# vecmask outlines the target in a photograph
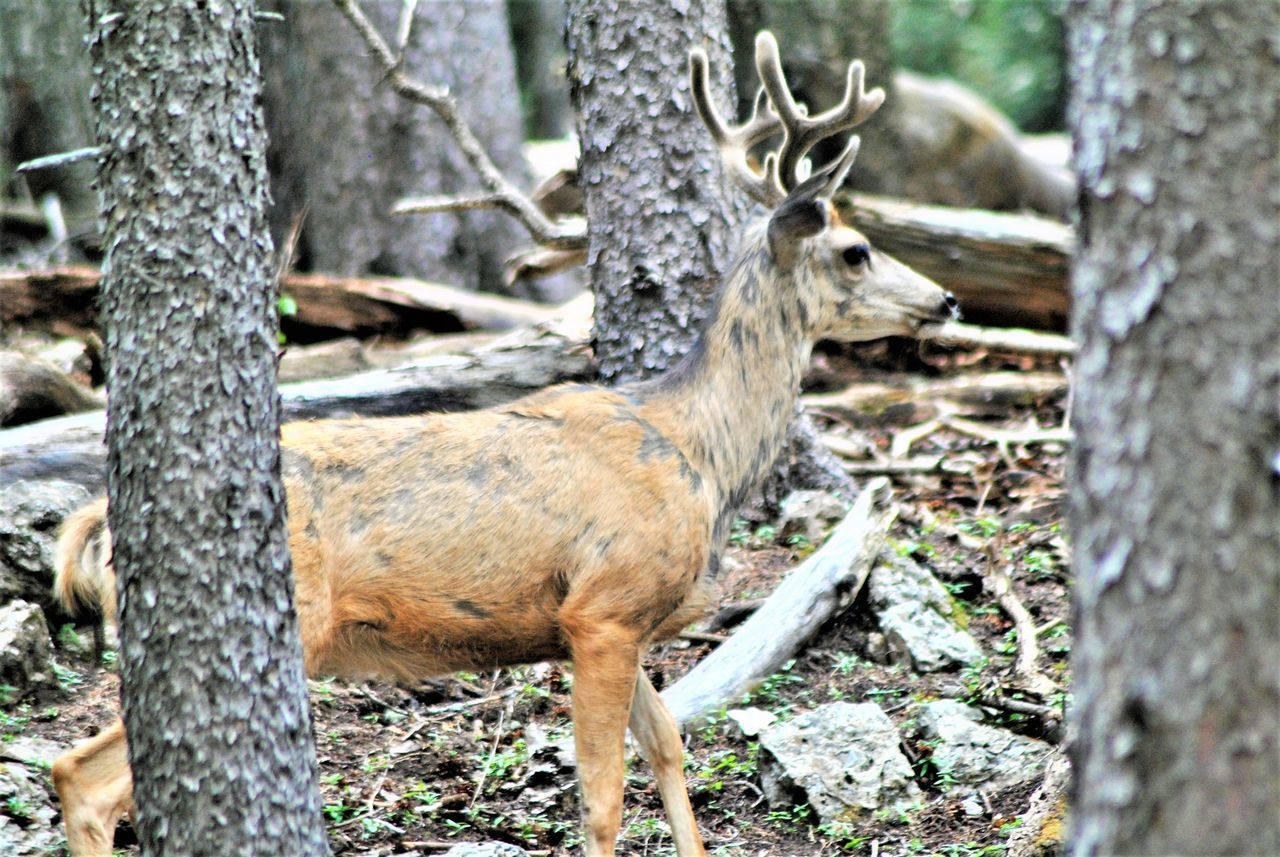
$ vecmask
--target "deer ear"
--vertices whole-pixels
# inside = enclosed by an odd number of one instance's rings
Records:
[[[827,201],[813,197],[811,192],[803,194],[807,181],[793,191],[771,216],[767,229],[768,244],[775,263],[780,267],[789,267],[795,262],[801,242],[806,238],[819,234],[827,228],[829,218]]]

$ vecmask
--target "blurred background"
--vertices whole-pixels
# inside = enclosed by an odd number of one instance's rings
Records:
[[[868,66],[868,82],[888,89],[888,103],[863,132],[864,148],[850,181],[853,189],[929,203],[1066,217],[1075,196],[1066,165],[1063,0],[728,0],[727,15],[736,58],[739,114],[749,110],[756,83],[750,61],[753,33],[766,27],[778,34],[792,87],[809,103],[830,104],[840,95],[848,57],[862,57]],[[273,198],[272,229],[277,246],[290,249],[290,267],[346,275],[412,276],[467,288],[546,300],[564,299],[579,286],[574,277],[528,279],[510,274],[508,259],[528,240],[518,225],[501,213],[477,211],[427,217],[393,218],[386,213],[392,202],[407,195],[460,194],[477,187],[473,175],[433,115],[396,97],[380,81],[360,42],[329,3],[316,0],[265,0],[259,33]],[[23,268],[97,259],[96,204],[91,188],[92,161],[15,176],[12,168],[21,161],[91,145],[90,77],[80,10],[71,0],[0,0],[0,267]],[[448,86],[497,165],[524,190],[559,173],[569,187],[547,203],[569,214],[581,199],[572,192],[576,149],[563,35],[567,10],[561,0],[471,0],[447,3],[423,1],[401,50],[404,64],[418,80]],[[362,5],[389,41],[395,41],[402,0],[373,0]]]

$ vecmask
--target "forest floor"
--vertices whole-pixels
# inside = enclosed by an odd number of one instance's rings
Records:
[[[942,426],[913,443],[910,454],[942,456],[943,470],[892,477],[898,515],[888,546],[931,569],[954,596],[962,622],[983,648],[986,664],[962,671],[924,674],[875,660],[875,623],[863,596],[825,626],[799,655],[744,702],[786,718],[831,701],[876,702],[899,723],[914,702],[951,697],[981,705],[989,723],[1058,743],[1066,695],[1070,643],[1068,563],[1063,526],[1063,442],[998,445]],[[324,808],[334,852],[340,855],[435,854],[463,841],[505,841],[542,855],[575,854],[581,839],[574,779],[532,750],[570,735],[571,672],[562,665],[539,665],[423,682],[415,687],[315,681],[312,697]],[[758,745],[725,716],[688,736],[686,773],[694,808],[710,853],[720,855],[939,855],[972,857],[1001,855],[1036,783],[982,796],[981,808],[946,790],[945,779],[930,766],[927,742],[905,746],[925,799],[909,811],[875,814],[847,824],[821,825],[809,806],[769,807],[760,788]],[[819,352],[806,384],[811,391],[837,391],[853,381],[903,383],[907,377],[940,379],[999,371],[1063,373],[1055,358],[881,343]],[[72,744],[109,720],[115,710],[115,676],[72,661],[63,696],[6,711],[6,731]],[[717,607],[764,597],[814,546],[801,539],[783,540],[771,522],[740,520],[735,528]],[[1064,690],[1021,711],[1002,709],[996,699],[1026,700],[1012,669],[1017,645],[1013,624],[983,582],[993,564],[1003,568],[1037,625],[1041,670]],[[810,408],[822,431],[884,457],[896,437],[937,415],[938,402],[906,401],[869,414],[834,407]],[[674,854],[659,799],[645,763],[633,756],[627,777],[620,855]],[[1062,427],[1067,396],[1060,393],[992,404],[965,417],[997,430]],[[656,687],[670,686],[712,649],[714,642],[680,640],[653,650],[644,662]],[[127,854],[136,850],[126,824],[116,842]]]

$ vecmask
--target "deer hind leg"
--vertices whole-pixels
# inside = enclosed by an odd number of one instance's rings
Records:
[[[607,622],[581,620],[562,623],[569,641],[574,674],[573,697],[574,736],[585,827],[585,854],[589,857],[606,857],[613,854],[622,816],[624,739],[636,677],[639,649],[635,633],[626,627]]]
[[[132,813],[132,779],[127,757],[127,745],[123,721],[118,717],[112,725],[92,738],[60,756],[52,765],[52,776],[60,801],[71,857],[111,857],[116,824],[123,817]]]
[[[683,766],[683,746],[678,729],[668,710],[642,668],[638,670],[630,718],[630,728],[653,772],[663,803],[679,857],[702,857],[706,854],[691,806],[685,782]]]

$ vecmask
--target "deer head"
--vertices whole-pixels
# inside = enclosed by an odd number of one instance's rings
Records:
[[[955,298],[929,279],[872,247],[864,235],[841,223],[830,198],[842,184],[857,155],[861,138],[852,134],[840,155],[814,172],[804,156],[820,141],[850,130],[868,119],[883,103],[884,91],[864,89],[865,69],[859,60],[849,65],[845,95],[836,107],[811,117],[805,107],[796,103],[783,75],[777,42],[768,31],[758,34],[755,45],[756,68],[762,84],[750,118],[739,126],[726,125],[711,101],[707,55],[698,48],[690,53],[691,86],[696,110],[719,149],[727,171],[750,198],[773,210],[764,227],[748,234],[741,256],[750,257],[754,241],[774,268],[764,278],[792,282],[817,335],[853,341],[919,333],[921,327],[957,317]],[[760,172],[751,167],[750,150],[781,133],[780,147],[765,154]]]

